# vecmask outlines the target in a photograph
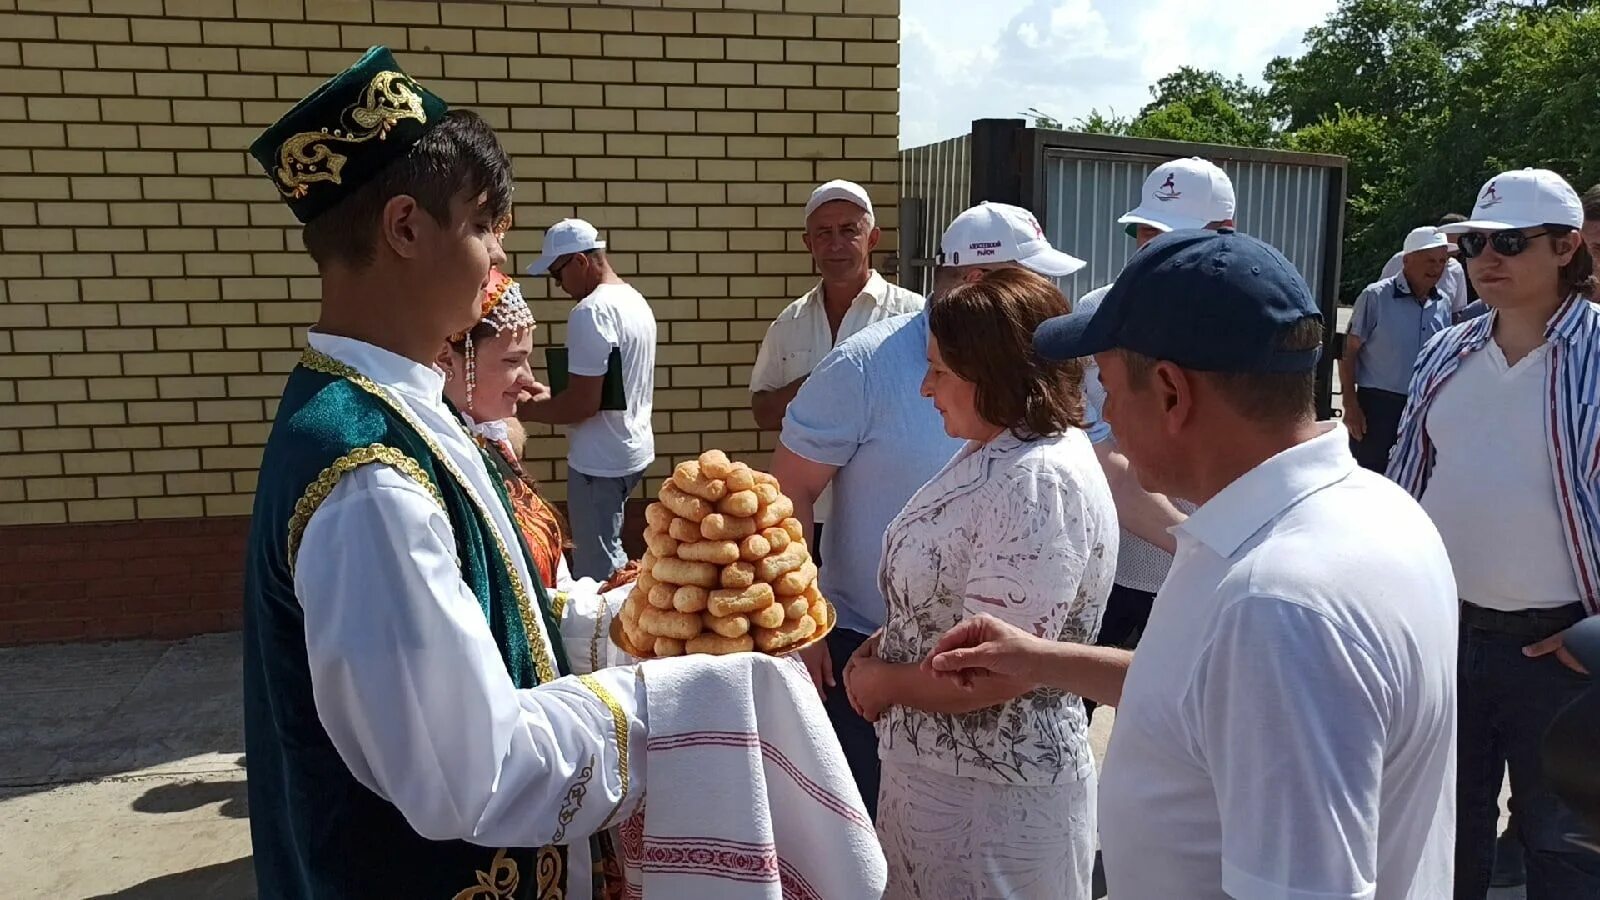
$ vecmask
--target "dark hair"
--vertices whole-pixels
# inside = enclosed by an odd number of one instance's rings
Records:
[[[975,282],[958,285],[928,305],[928,326],[946,363],[955,374],[974,384],[977,412],[985,421],[1006,428],[1023,441],[1057,434],[1084,424],[1083,365],[1079,360],[1050,363],[1033,350],[1033,333],[1044,320],[1070,312],[1069,302],[1051,281],[1022,268],[1004,268],[987,272]]]
[[[1441,217],[1437,224],[1437,227],[1444,227],[1450,225],[1468,221],[1467,216],[1459,213],[1448,213]]]
[[[1199,372],[1216,385],[1227,403],[1249,420],[1264,422],[1296,422],[1315,418],[1315,369],[1296,373],[1239,373]],[[1288,351],[1306,350],[1322,345],[1324,338],[1323,322],[1317,317],[1307,317],[1280,329],[1273,342],[1277,349]],[[1127,368],[1129,381],[1136,386],[1145,385],[1158,360],[1125,350],[1122,354]]]
[[[1577,293],[1587,298],[1594,293],[1596,285],[1594,263],[1586,243],[1580,238],[1576,250],[1570,260],[1560,268],[1558,275],[1559,292],[1563,300]],[[1552,239],[1572,234],[1576,231],[1569,226],[1555,225],[1545,225]]]
[[[447,224],[451,219],[450,203],[457,197],[487,193],[487,207],[494,221],[502,220],[511,210],[512,177],[510,161],[491,127],[479,115],[467,110],[450,110],[434,129],[429,130],[407,153],[304,227],[303,243],[319,267],[336,262],[361,266],[373,260],[375,234],[384,206],[395,196],[409,195],[436,220]]]
[[[1584,192],[1581,198],[1584,220],[1588,222],[1600,220],[1600,184],[1596,184]]]

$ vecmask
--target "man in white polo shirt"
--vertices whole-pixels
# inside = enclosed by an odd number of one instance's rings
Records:
[[[1153,241],[1135,255],[1095,313],[1064,316],[1041,325],[1034,346],[1049,359],[1097,355],[1107,393],[1104,412],[1139,477],[1148,487],[1201,504],[1177,530],[1177,554],[1138,651],[1049,642],[987,616],[968,619],[943,637],[926,664],[960,679],[1001,678],[1089,695],[1119,708],[1100,786],[1099,825],[1110,897],[1198,900],[1430,900],[1449,896],[1453,860],[1457,637],[1456,586],[1442,540],[1419,505],[1389,481],[1356,465],[1342,426],[1315,422],[1314,374],[1323,338],[1322,317],[1308,287],[1289,261],[1261,241],[1224,229],[1174,232]]]
[[[780,430],[786,408],[813,369],[838,342],[885,318],[921,310],[925,301],[921,295],[888,282],[871,266],[871,254],[880,238],[870,198],[860,184],[835,179],[816,187],[805,206],[803,238],[820,278],[816,286],[788,306],[769,327],[751,373],[752,410],[758,427],[771,432]],[[820,547],[820,534],[831,504],[828,491],[817,501],[812,546],[814,554]]]
[[[1113,490],[1122,530],[1114,586],[1106,607],[1096,644],[1132,650],[1137,647],[1149,617],[1153,601],[1172,563],[1170,530],[1193,506],[1140,490],[1101,410],[1105,398],[1098,367],[1090,357],[1085,368],[1086,429]],[[1118,219],[1139,247],[1174,229],[1231,227],[1234,223],[1235,191],[1229,176],[1219,167],[1200,157],[1173,160],[1157,167],[1143,182],[1140,204]],[[1073,306],[1076,311],[1091,315],[1111,288],[1109,284],[1089,292]],[[1086,710],[1092,718],[1096,703],[1085,700]]]
[[[604,581],[628,562],[621,540],[625,502],[655,458],[652,422],[657,327],[648,301],[613,271],[594,225],[579,219],[565,219],[548,228],[539,258],[526,270],[533,275],[548,275],[564,293],[578,300],[567,325],[568,387],[552,397],[546,388],[518,408],[520,419],[569,427],[567,512],[573,545],[572,575]],[[605,403],[604,383],[609,369],[621,381],[624,409]]]

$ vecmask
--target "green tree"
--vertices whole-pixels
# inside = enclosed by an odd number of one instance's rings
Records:
[[[1265,92],[1247,84],[1242,77],[1227,78],[1220,73],[1186,66],[1160,79],[1149,89],[1153,98],[1127,126],[1125,133],[1132,136],[1251,147],[1273,146],[1277,141],[1277,133],[1269,116]]]

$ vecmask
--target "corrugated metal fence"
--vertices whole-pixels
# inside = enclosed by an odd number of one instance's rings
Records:
[[[1062,282],[1063,290],[1074,298],[1114,279],[1136,248],[1116,219],[1139,205],[1142,182],[1166,157],[1051,149],[1044,155],[1044,203],[1038,213],[1052,244],[1089,262],[1088,267]],[[1330,170],[1325,167],[1220,159],[1213,159],[1233,180],[1238,206],[1234,217],[1238,228],[1275,246],[1290,259],[1321,299]]]
[[[1178,157],[1202,156],[1222,167],[1234,183],[1237,202],[1235,221],[1240,230],[1272,243],[1301,271],[1323,310],[1329,339],[1319,372],[1319,405],[1325,415],[1331,410],[1332,336],[1336,315],[1346,176],[1344,158],[1026,128],[1022,120],[977,120],[970,135],[901,151],[900,282],[926,294],[931,287],[933,264],[942,231],[961,210],[985,199],[1029,207],[1036,215],[1053,245],[1088,261],[1088,267],[1061,283],[1071,298],[1114,280],[1136,247],[1115,219],[1139,204],[1143,180],[1158,164]]]
[[[902,255],[908,264],[901,268],[900,284],[925,295],[932,288],[932,267],[921,263],[936,256],[938,240],[949,223],[970,204],[971,187],[970,134],[900,152],[901,201],[899,242]]]

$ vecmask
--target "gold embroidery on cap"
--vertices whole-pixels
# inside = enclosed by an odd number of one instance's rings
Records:
[[[414,88],[414,84],[403,72],[385,71],[377,74],[363,91],[360,99],[345,110],[339,122],[353,122],[361,130],[327,129],[296,134],[285,141],[279,148],[280,165],[272,174],[282,194],[295,199],[304,198],[314,182],[342,183],[342,170],[349,158],[333,150],[330,143],[361,144],[373,139],[385,140],[393,127],[402,120],[409,119],[425,124],[427,120],[421,97]]]

